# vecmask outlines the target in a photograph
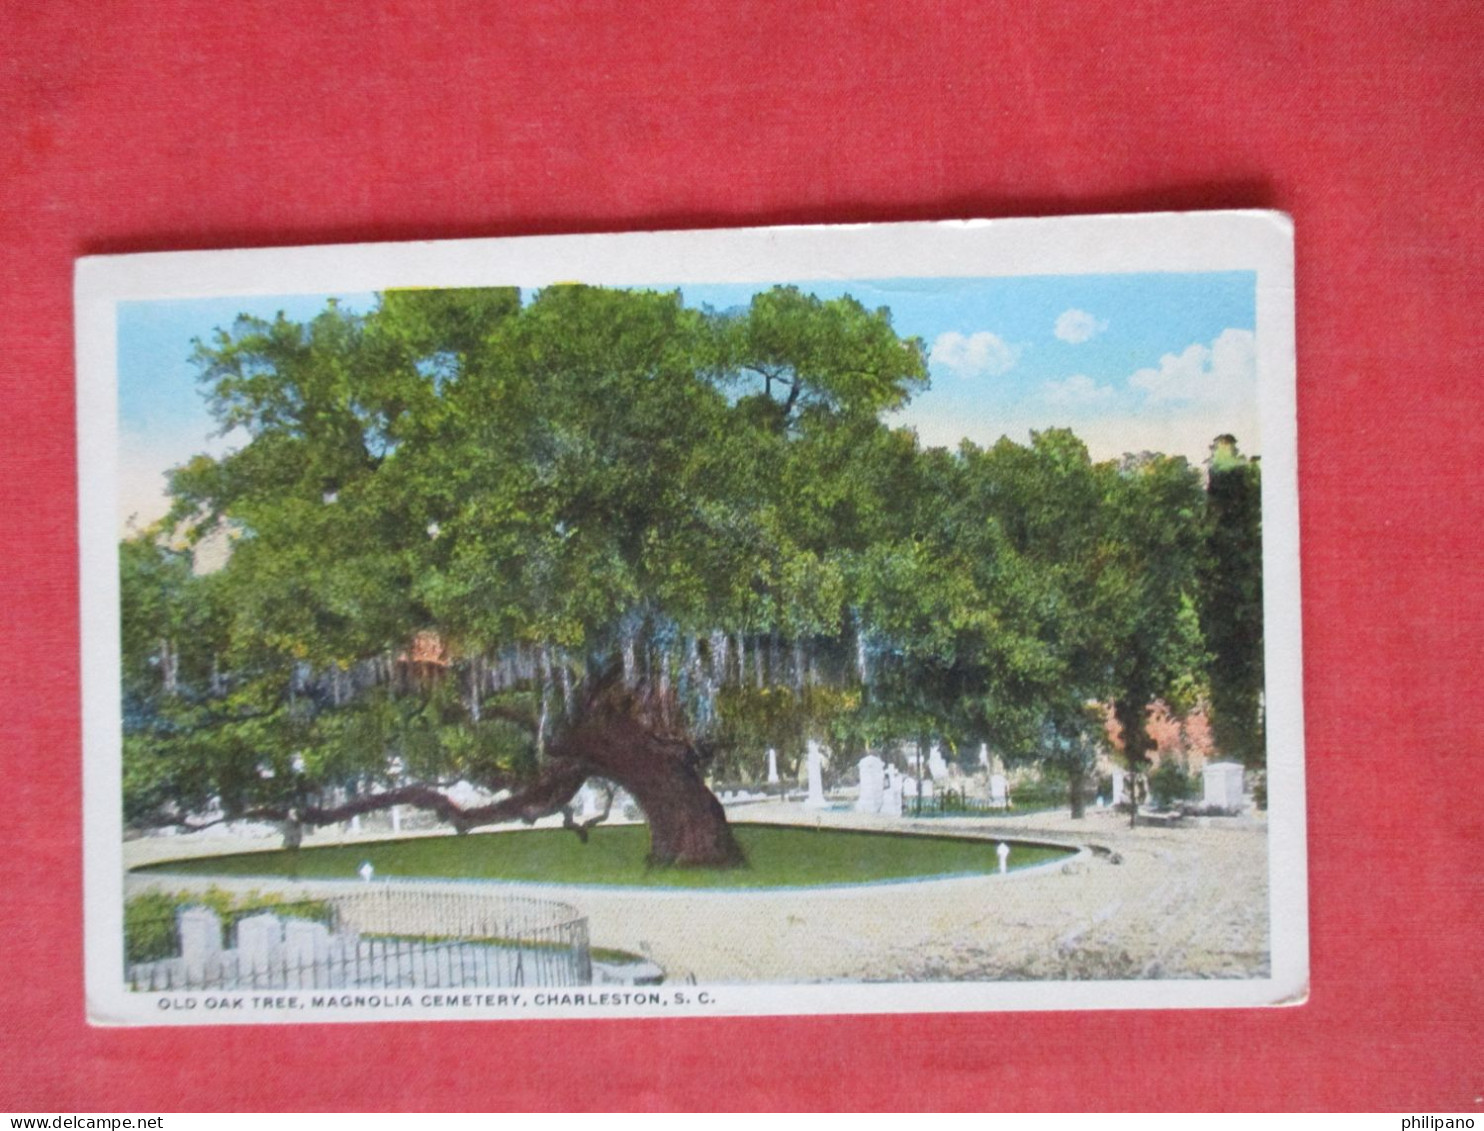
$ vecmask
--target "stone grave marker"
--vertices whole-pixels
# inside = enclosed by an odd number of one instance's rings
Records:
[[[880,813],[883,804],[885,787],[884,764],[877,755],[869,754],[858,761],[860,791],[855,808],[858,812],[869,813]]]
[[[331,948],[330,931],[322,922],[292,918],[284,922],[284,953],[289,969],[303,969],[328,960]]]
[[[824,795],[822,783],[822,751],[820,745],[816,740],[810,739],[807,743],[807,768],[808,794],[804,804],[806,808],[813,809],[827,808],[828,803]]]
[[[239,960],[243,968],[255,971],[266,970],[282,946],[283,938],[283,924],[277,915],[267,912],[241,918],[236,925],[236,937]]]
[[[187,978],[202,978],[210,967],[218,961],[222,952],[222,923],[214,910],[203,906],[193,906],[182,909],[177,916],[177,925]]]
[[[599,800],[599,790],[589,782],[585,782],[578,794],[581,800],[580,818],[587,819],[597,816],[600,811]]]
[[[888,816],[901,817],[903,813],[903,794],[902,789],[903,783],[902,776],[896,771],[895,767],[886,766],[884,770],[884,785],[880,813]]]
[[[1217,762],[1207,764],[1203,770],[1203,800],[1206,805],[1227,810],[1238,811],[1244,807],[1244,771],[1240,764],[1232,762]]]
[[[939,743],[933,742],[929,748],[928,767],[929,773],[934,781],[948,777],[948,767],[943,757]]]

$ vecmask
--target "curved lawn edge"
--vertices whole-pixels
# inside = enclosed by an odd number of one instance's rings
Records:
[[[1000,872],[995,868],[926,872],[910,875],[888,875],[877,878],[826,880],[818,882],[729,884],[718,882],[697,884],[671,883],[595,882],[540,877],[411,875],[389,871],[378,875],[372,882],[422,885],[439,884],[595,894],[608,892],[697,897],[775,896],[779,894],[871,890],[904,885],[953,884],[983,879],[1005,880],[1042,873],[1090,858],[1098,847],[1045,837],[1005,835],[982,831],[866,828],[767,822],[743,822],[741,828],[917,841],[946,841],[985,847],[1000,843],[1058,853],[1051,858]],[[128,868],[128,878],[155,886],[154,880],[186,881],[249,882],[290,885],[296,891],[313,884],[365,883],[349,877],[333,875],[288,875],[280,871],[210,873],[199,869],[215,859],[239,861],[271,855],[281,859],[282,850],[214,852]],[[342,851],[354,855],[390,844],[411,843],[429,838],[407,838],[401,841],[383,841],[303,849],[307,853]],[[534,832],[540,830],[504,830],[479,835],[480,839]],[[179,865],[190,863],[190,870],[176,870]]]

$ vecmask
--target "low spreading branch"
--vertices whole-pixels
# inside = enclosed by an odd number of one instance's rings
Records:
[[[535,779],[507,797],[482,805],[462,806],[436,788],[425,784],[411,784],[355,797],[334,805],[292,804],[262,805],[206,821],[194,821],[184,818],[160,824],[194,832],[233,820],[268,821],[300,827],[323,827],[396,806],[406,806],[434,813],[461,834],[479,826],[518,820],[528,824],[569,809],[568,804],[588,776],[582,766],[569,762],[553,762],[544,767]]]

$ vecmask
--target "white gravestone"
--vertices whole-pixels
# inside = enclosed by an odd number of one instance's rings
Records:
[[[445,790],[445,794],[449,800],[462,808],[475,807],[486,803],[490,796],[466,780],[461,779]]]
[[[1116,768],[1111,772],[1112,793],[1111,804],[1115,807],[1122,803],[1124,795],[1124,787],[1123,772]]]
[[[323,923],[300,919],[289,919],[284,924],[284,954],[290,969],[300,969],[328,960],[330,952],[330,931]]]
[[[188,977],[201,977],[206,973],[207,967],[218,960],[222,950],[222,927],[220,919],[214,911],[207,907],[195,906],[181,910],[177,917],[177,922],[182,954]]]
[[[585,820],[597,816],[600,811],[599,804],[599,790],[589,783],[585,783],[579,792],[580,804],[580,818]]]
[[[768,759],[767,764],[767,780],[768,784],[776,784],[780,782],[780,778],[777,765],[777,758],[776,749],[770,747],[767,752]]]
[[[390,814],[392,830],[393,834],[399,834],[401,830],[401,806],[393,805],[390,809]]]
[[[893,767],[887,766],[884,771],[885,780],[880,811],[882,815],[897,817],[901,817],[903,812],[902,776]]]
[[[807,761],[808,795],[804,803],[805,807],[811,809],[821,809],[827,807],[822,784],[822,752],[820,744],[811,738],[807,744]]]
[[[930,745],[928,764],[928,770],[933,780],[940,780],[948,776],[948,767],[943,757],[939,744],[935,742]]]
[[[1229,762],[1208,763],[1203,770],[1203,799],[1206,805],[1227,810],[1241,810],[1244,804],[1244,773],[1241,764]]]
[[[245,969],[266,971],[283,942],[283,925],[277,916],[271,913],[262,913],[240,919],[236,925],[237,947],[240,962]]]
[[[1010,847],[1004,842],[1000,842],[996,850],[998,858],[998,869],[1000,874],[1005,874],[1007,871],[1007,864],[1010,853]]]
[[[857,812],[870,813],[880,813],[884,799],[884,766],[882,760],[874,755],[868,754],[858,762],[860,790],[856,806]]]
[[[991,774],[990,783],[990,800],[992,806],[1000,808],[1008,808],[1008,801],[1007,780],[1003,774]]]
[[[987,769],[991,768],[991,762],[987,744],[982,743],[979,750],[979,754],[978,758],[980,766]]]
[[[359,866],[358,873],[363,881],[369,883],[373,879],[375,871],[374,867],[369,861],[365,861]]]

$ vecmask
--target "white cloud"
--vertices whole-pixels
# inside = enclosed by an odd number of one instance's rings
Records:
[[[1100,385],[1093,379],[1085,375],[1077,374],[1060,381],[1056,380],[1046,381],[1042,391],[1042,397],[1047,403],[1067,407],[1082,407],[1098,405],[1110,401],[1114,395],[1114,389],[1108,385]]]
[[[1030,432],[1071,425],[1097,461],[1144,450],[1184,456],[1197,465],[1208,457],[1213,438],[1226,432],[1237,436],[1244,453],[1262,452],[1257,406],[1255,336],[1251,330],[1226,329],[1209,343],[1197,343],[1162,358],[1157,366],[1140,369],[1127,378],[1079,373],[1054,380],[1039,380],[1023,394],[1011,387],[1006,404],[973,406],[963,392],[938,401],[932,395],[916,400],[891,422],[913,426],[924,444],[954,448],[964,438],[987,447],[1004,435],[1025,444]],[[968,340],[959,335],[958,348],[966,349]],[[942,363],[937,345],[933,356]]]
[[[954,330],[939,335],[932,347],[929,359],[931,364],[946,370],[958,377],[966,379],[987,376],[999,376],[1013,368],[1019,357],[1020,349],[1007,343],[990,331],[982,331],[966,336]]]
[[[1226,329],[1208,346],[1199,343],[1193,344],[1179,354],[1167,354],[1162,357],[1158,368],[1138,369],[1129,379],[1130,387],[1146,391],[1150,403],[1165,401],[1214,404],[1251,399],[1254,394],[1256,375],[1255,335],[1249,330]]]
[[[1100,320],[1090,313],[1076,308],[1072,308],[1063,312],[1056,320],[1054,333],[1057,338],[1068,343],[1077,344],[1084,343],[1108,328],[1108,321]]]

